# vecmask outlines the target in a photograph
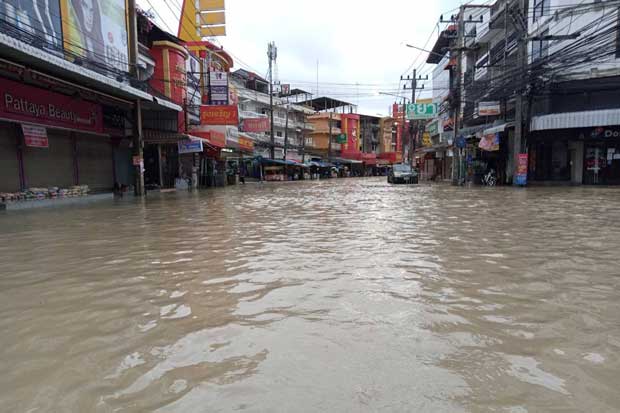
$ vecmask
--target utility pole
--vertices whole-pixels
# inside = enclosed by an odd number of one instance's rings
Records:
[[[268,45],[268,50],[267,54],[269,59],[269,84],[270,106],[270,139],[271,142],[270,147],[270,158],[273,159],[275,158],[275,148],[274,125],[274,119],[273,96],[273,63],[277,58],[277,49],[274,42],[270,42]]]
[[[137,98],[134,104],[133,118],[133,135],[132,148],[135,181],[134,184],[134,195],[140,197],[144,195],[144,172],[143,149],[142,124],[142,111],[140,98]],[[130,72],[136,79],[138,76],[138,49],[137,17],[135,0],[128,0],[128,27],[130,63]]]
[[[522,70],[521,78],[518,81],[519,86],[516,91],[515,108],[515,133],[512,151],[511,149],[512,179],[513,185],[516,185],[515,179],[517,166],[517,161],[519,154],[524,152],[524,145],[526,137],[525,133],[527,129],[523,127],[525,123],[529,122],[529,118],[526,114],[528,111],[524,97],[525,90],[521,86],[523,85],[522,81],[523,77],[528,77],[527,68],[528,64],[527,60],[528,52],[528,35],[526,27],[519,39],[517,54],[517,67]],[[528,0],[518,0],[518,11],[519,17],[527,16]],[[515,30],[520,31],[520,25],[515,23]],[[526,90],[529,82],[529,78],[524,85]],[[506,4],[506,13],[508,13],[509,4]]]
[[[415,136],[417,135],[420,128],[420,120],[415,120],[417,121],[410,120],[409,135],[409,162],[410,166],[414,167],[415,147]],[[417,84],[417,80],[428,80],[428,75],[424,78],[417,76],[417,71],[415,68],[413,71],[413,76],[411,79],[408,75],[406,79],[401,77],[401,80],[410,81],[412,82],[411,87],[411,103],[415,105],[416,99],[416,90],[424,90],[424,85],[418,89]],[[407,85],[406,83],[404,89],[408,89]]]
[[[464,25],[464,19],[465,7],[460,5],[458,20],[457,31],[457,48],[458,52],[457,57],[456,108],[454,118],[454,139],[453,141],[455,144],[458,138],[458,133],[461,108],[462,88],[461,78],[462,76],[462,49],[464,46],[464,34],[465,30]],[[453,183],[460,184],[463,175],[462,166],[464,148],[457,148],[458,157],[453,157]],[[455,166],[458,168],[456,174],[454,174]]]

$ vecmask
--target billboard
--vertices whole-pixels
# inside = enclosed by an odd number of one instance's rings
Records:
[[[128,72],[128,40],[126,22],[126,0],[60,0],[63,19],[62,26],[64,37],[64,49],[73,56],[86,60],[87,63],[103,65],[124,72]]]
[[[44,48],[59,52],[62,50],[62,27],[59,0],[37,1],[9,0],[4,0],[0,2],[0,21],[3,21],[18,29],[15,34],[20,37],[30,36],[44,40]]]

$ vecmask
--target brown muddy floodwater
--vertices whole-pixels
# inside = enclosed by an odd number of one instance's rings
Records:
[[[620,188],[456,188],[449,186],[388,186],[384,178],[238,186],[189,194],[151,194],[146,203],[128,200],[77,207],[0,214],[0,412],[326,412],[544,412],[620,412]]]

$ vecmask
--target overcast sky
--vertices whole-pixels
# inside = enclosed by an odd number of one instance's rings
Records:
[[[327,95],[359,105],[359,113],[387,115],[389,104],[394,102],[395,97],[378,95],[379,91],[398,94],[400,76],[415,67],[423,74],[429,74],[433,66],[422,65],[427,55],[405,46],[406,42],[423,48],[432,32],[433,35],[426,48],[432,47],[437,35],[436,28],[441,14],[454,13],[454,8],[460,4],[459,0],[433,0],[424,2],[419,0],[385,0],[376,2],[353,0],[226,0],[227,36],[218,38],[217,42],[234,57],[236,68],[244,68],[265,76],[268,70],[267,43],[274,40],[278,49],[278,80],[316,94],[317,63],[318,59],[319,95]],[[169,28],[176,34],[181,0],[138,0],[138,4],[146,10],[156,8],[156,19],[164,29]],[[432,88],[430,80],[426,87]]]

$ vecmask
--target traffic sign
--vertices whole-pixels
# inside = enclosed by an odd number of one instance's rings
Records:
[[[406,115],[407,119],[413,120],[424,119],[430,119],[436,117],[438,110],[438,105],[435,103],[418,103],[414,104],[408,104],[406,107]]]

